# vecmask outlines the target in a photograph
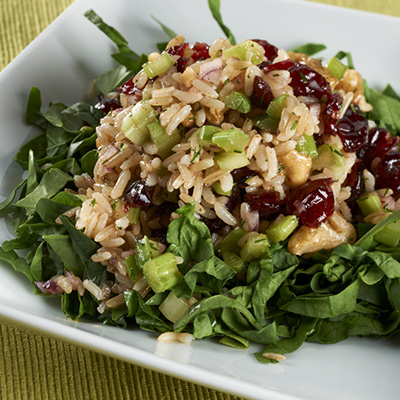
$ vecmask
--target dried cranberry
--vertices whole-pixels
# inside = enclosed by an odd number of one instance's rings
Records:
[[[192,58],[195,61],[203,60],[209,58],[209,46],[205,43],[201,43],[197,42],[191,47],[193,51]]]
[[[323,112],[323,119],[325,126],[323,131],[327,134],[337,134],[337,125],[339,118],[341,108],[343,101],[343,99],[341,95],[337,93],[330,93],[328,97],[325,108]]]
[[[125,192],[123,198],[124,201],[128,202],[131,206],[136,207],[144,207],[150,205],[152,201],[153,191],[154,193],[154,187],[150,187],[145,185],[145,181],[141,180],[136,180],[138,181],[133,182]]]
[[[287,70],[290,74],[292,80],[291,85],[296,96],[313,96],[320,100],[328,96],[331,92],[330,86],[324,77],[316,71],[307,65],[294,62],[289,59],[263,67],[264,72],[268,72],[278,70]]]
[[[132,77],[131,79],[126,82],[120,87],[120,91],[125,94],[128,95],[138,95],[140,92],[140,98],[141,96],[141,90],[137,88],[135,83],[134,82]]]
[[[388,188],[392,189],[396,198],[400,195],[400,152],[388,152],[382,159],[374,168],[371,168],[376,180],[375,188],[377,189]]]
[[[350,107],[346,112],[343,118],[339,120],[336,126],[338,136],[339,136],[343,144],[344,150],[347,152],[357,152],[364,148],[367,144],[368,138],[368,124],[366,119],[359,111],[358,107]]]
[[[244,168],[235,169],[231,171],[231,174],[235,183],[240,187],[244,187],[247,180],[252,177],[258,175],[256,171],[251,170],[246,167],[242,167]]]
[[[228,211],[232,212],[236,207],[240,201],[240,190],[238,187],[234,187],[232,191],[232,193],[230,197],[229,195],[229,199],[225,206],[228,210]]]
[[[181,73],[183,73],[186,68],[186,67],[188,60],[188,59],[184,57],[180,57],[176,62],[177,71]]]
[[[272,216],[276,214],[280,211],[281,207],[281,203],[280,196],[278,192],[270,191],[259,193],[247,193],[245,197],[245,201],[250,205],[251,210],[258,211],[261,218],[267,218]]]
[[[288,208],[290,213],[295,215],[300,218],[303,225],[312,228],[316,228],[321,223],[325,222],[334,212],[334,196],[331,187],[331,179],[318,179],[320,180],[309,181],[301,187],[295,189],[290,195],[288,199]]]
[[[189,44],[187,43],[182,43],[184,44],[169,47],[166,51],[171,55],[179,55],[177,56],[183,57],[186,49],[187,48]]]
[[[94,107],[100,110],[107,114],[111,111],[116,109],[121,108],[119,97],[105,99],[102,95],[99,100],[101,100]]]
[[[278,48],[268,42],[269,41],[258,39],[253,39],[251,40],[261,45],[264,49],[264,55],[268,60],[273,61],[273,59],[277,57],[278,53]]]
[[[254,105],[260,107],[258,108],[266,109],[270,103],[274,98],[272,91],[269,85],[260,77],[256,76],[254,80],[253,88],[253,92],[251,98]]]
[[[344,187],[348,185],[351,189],[351,195],[347,202],[351,207],[355,200],[359,198],[359,197],[364,191],[364,182],[363,178],[362,173],[364,169],[363,161],[358,160],[353,166],[343,185]]]
[[[212,219],[205,218],[201,218],[201,220],[205,223],[209,230],[211,234],[216,232],[226,226],[226,225],[222,220],[218,218]]]
[[[165,228],[161,228],[163,229],[159,229],[152,232],[152,236],[157,240],[165,245],[168,245],[167,238],[166,239],[167,233],[167,229]]]
[[[368,134],[368,145],[363,158],[367,162],[369,166],[374,158],[378,157],[383,158],[388,152],[393,151],[397,151],[400,140],[398,136],[393,137],[390,132],[381,127],[377,127],[370,130]]]

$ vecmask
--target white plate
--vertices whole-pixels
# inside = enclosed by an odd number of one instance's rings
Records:
[[[246,351],[235,350],[210,341],[196,341],[190,346],[176,344],[160,345],[153,334],[132,330],[122,330],[93,323],[74,322],[66,320],[59,308],[58,300],[34,296],[29,282],[7,265],[0,265],[0,316],[48,334],[108,355],[198,383],[249,398],[266,399],[397,399],[400,392],[398,360],[400,355],[399,337],[389,340],[381,340],[354,338],[335,345],[306,344],[285,361],[275,365],[261,365],[251,354],[261,348],[256,345]],[[3,144],[0,148],[1,194],[6,197],[21,175],[21,169],[11,159],[22,143],[34,134],[34,130],[22,123],[27,96],[32,85],[42,90],[44,106],[51,100],[72,103],[83,98],[87,86],[94,77],[115,65],[109,55],[115,49],[108,39],[83,17],[83,12],[93,7],[106,21],[119,29],[136,52],[151,52],[153,43],[165,38],[159,27],[151,18],[151,13],[176,31],[184,34],[189,41],[211,42],[222,34],[210,15],[205,0],[176,1],[78,0],[0,74],[0,103],[1,139]],[[400,54],[397,40],[400,36],[400,19],[292,0],[247,0],[222,1],[224,21],[234,32],[238,41],[250,38],[266,39],[281,47],[290,48],[310,41],[324,43],[328,46],[327,57],[339,50],[351,51],[356,65],[373,87],[382,88],[388,81],[400,93]],[[10,238],[12,234],[2,220],[0,228],[0,241]]]

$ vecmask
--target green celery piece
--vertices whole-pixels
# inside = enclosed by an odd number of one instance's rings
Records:
[[[310,135],[308,135],[304,133],[300,138],[296,146],[296,150],[300,153],[310,156],[312,158],[316,158],[318,155],[318,153],[315,142],[314,137]]]
[[[143,273],[149,285],[155,293],[161,293],[172,288],[174,286],[183,280],[183,276],[177,266],[176,257],[170,253],[165,253],[146,262],[143,267]]]
[[[188,299],[183,297],[179,298],[175,296],[174,292],[170,292],[163,302],[160,304],[159,309],[162,314],[170,321],[174,323],[176,321],[187,311],[189,307]]]
[[[313,166],[312,166],[314,170],[322,170],[323,168],[327,168],[331,170],[333,174],[335,179],[338,180],[345,172],[345,160],[343,155],[334,144],[325,144],[318,147],[318,156],[313,159]]]
[[[400,220],[396,220],[398,221],[392,223],[382,230],[376,234],[375,233],[374,239],[379,242],[391,247],[397,247],[399,246],[400,238]]]
[[[137,278],[143,275],[142,270],[136,262],[135,254],[134,256],[133,254],[128,256],[124,259],[124,263],[127,269],[129,277],[133,282],[135,282]]]
[[[256,259],[260,258],[266,253],[270,246],[270,243],[266,234],[260,234],[250,237],[246,242],[240,251],[240,255],[244,262],[244,263],[248,263]]]
[[[215,126],[209,125],[203,125],[197,132],[197,134],[199,138],[199,144],[203,146],[203,147],[207,147],[212,144],[212,138],[214,134],[222,130],[221,129],[221,128]]]
[[[222,196],[228,196],[228,197],[232,195],[232,190],[225,192],[223,191],[221,186],[220,181],[216,181],[213,185],[213,188],[216,193]]]
[[[165,73],[169,68],[173,66],[174,62],[172,58],[169,53],[165,52],[163,52],[160,57],[160,58],[155,61],[150,61],[146,63],[143,65],[143,69],[148,77],[149,78],[151,79],[161,75]]]
[[[379,196],[375,193],[372,194],[365,194],[363,195],[358,199],[356,201],[362,212],[364,216],[368,216],[370,214],[380,211],[382,211],[382,204]]]
[[[238,246],[238,242],[243,236],[247,234],[247,233],[243,228],[239,227],[238,227],[229,232],[229,234],[221,241],[220,246],[220,250],[222,254],[226,252],[230,252],[236,254],[236,255],[240,255],[240,247]]]
[[[282,111],[286,106],[286,101],[287,95],[285,94],[279,97],[271,102],[269,105],[267,109],[267,113],[270,117],[275,119],[280,120]]]
[[[241,60],[247,60],[247,54],[250,53],[251,55],[251,62],[256,65],[260,64],[263,60],[264,56],[264,50],[262,46],[257,43],[250,40],[248,40],[241,43],[228,48],[223,51],[223,56],[226,60],[233,57],[238,58]]]
[[[246,156],[243,152],[238,153],[234,152],[224,152],[224,151],[217,154],[216,159],[217,163],[221,170],[231,170],[239,168],[246,166],[250,163]]]
[[[131,112],[124,119],[121,126],[121,129],[125,136],[135,144],[139,145],[143,145],[150,137],[149,133],[148,126],[151,122],[155,121],[157,114],[153,107],[146,100],[141,100],[134,106]]]
[[[329,60],[327,67],[331,74],[338,79],[341,79],[348,68],[348,67],[341,62],[338,58],[334,57]]]
[[[284,240],[297,228],[298,224],[298,220],[296,216],[292,215],[288,215],[278,222],[277,223],[273,223],[267,228],[266,233],[269,238],[272,242],[279,242]]]
[[[254,125],[258,128],[274,134],[276,133],[279,125],[279,119],[273,118],[267,114],[262,114],[255,116],[253,119]]]
[[[136,224],[139,218],[141,208],[139,207],[133,207],[128,210],[128,215],[129,223],[132,224]]]
[[[222,255],[224,262],[230,266],[235,272],[239,272],[245,269],[245,264],[242,258],[238,255],[234,253],[230,252],[223,252]]]
[[[237,151],[242,152],[248,144],[250,140],[249,136],[240,129],[233,128],[228,130],[222,130],[215,133],[212,137],[212,142],[219,147],[228,152]]]
[[[157,119],[148,125],[149,134],[151,139],[153,143],[155,143],[158,148],[157,154],[163,159],[167,158],[171,153],[171,148],[181,141],[181,136],[177,128],[170,136],[166,133],[164,128],[161,125]]]
[[[236,91],[232,91],[226,98],[225,101],[225,105],[229,108],[237,111],[244,114],[249,113],[252,107],[252,105],[251,100],[244,94],[240,92]]]

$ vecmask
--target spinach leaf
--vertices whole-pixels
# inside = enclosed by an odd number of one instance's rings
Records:
[[[80,160],[82,173],[88,173],[92,178],[95,165],[98,159],[98,153],[97,149],[95,149],[88,151]]]
[[[19,189],[24,185],[25,185],[27,180],[25,179],[17,184],[14,188],[13,190],[7,198],[0,203],[0,211],[2,211],[11,204],[16,196],[18,189]]]
[[[171,39],[172,39],[178,35],[173,31],[173,30],[169,28],[154,16],[152,14],[152,17],[161,27],[166,35]]]
[[[127,69],[124,65],[120,65],[119,67],[114,70],[107,71],[98,77],[95,82],[95,86],[101,93],[105,95],[111,92],[116,88],[120,86],[134,76],[134,71]]]
[[[223,23],[222,16],[220,10],[220,0],[208,0],[208,3],[210,11],[211,11],[212,15],[222,30],[229,40],[232,45],[236,44],[236,42],[235,38],[229,28]]]
[[[0,260],[4,261],[11,265],[13,267],[15,271],[20,272],[27,276],[30,281],[34,283],[34,279],[31,273],[29,265],[26,260],[25,258],[19,256],[16,252],[12,250],[8,251],[4,251],[3,247],[1,248],[0,249]]]
[[[310,43],[308,43],[301,46],[299,46],[291,50],[293,52],[306,54],[307,56],[311,56],[327,48],[326,47],[326,46],[322,44]]]
[[[34,125],[43,128],[46,126],[46,121],[41,112],[41,104],[42,106],[41,98],[41,94],[39,89],[35,87],[32,87],[28,98],[25,117],[25,120],[28,125]]]

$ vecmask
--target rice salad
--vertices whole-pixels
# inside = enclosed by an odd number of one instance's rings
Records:
[[[288,52],[258,38],[236,44],[222,37],[210,45],[200,43],[189,44],[182,35],[175,35],[163,50],[142,58],[136,72],[125,68],[125,81],[102,93],[96,107],[85,105],[58,108],[64,132],[79,132],[79,140],[73,139],[70,149],[38,157],[29,143],[17,155],[17,161],[37,177],[35,184],[26,187],[15,205],[26,210],[26,219],[16,225],[17,238],[3,243],[0,257],[28,276],[40,294],[61,296],[63,310],[70,319],[91,318],[124,327],[133,323],[144,329],[162,333],[158,340],[189,343],[194,339],[217,337],[225,345],[246,349],[251,341],[267,347],[255,355],[261,362],[278,362],[306,341],[333,343],[355,335],[389,336],[400,329],[399,300],[395,293],[400,284],[399,244],[400,234],[400,161],[398,127],[384,124],[374,104],[377,94],[365,85],[361,74],[353,68],[350,54],[338,54],[326,63],[311,57],[307,47]],[[33,105],[41,95],[36,88],[31,93],[26,120],[47,132],[54,127],[54,120]],[[37,190],[50,175],[61,184],[47,196]],[[30,249],[23,268],[16,266],[20,249]],[[91,11],[87,16],[101,28],[107,25]],[[80,161],[78,167],[64,167],[69,155]],[[75,118],[69,130],[63,118],[71,115]]]

